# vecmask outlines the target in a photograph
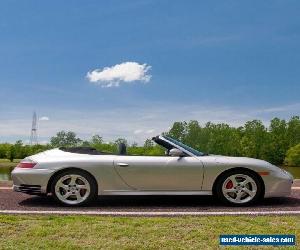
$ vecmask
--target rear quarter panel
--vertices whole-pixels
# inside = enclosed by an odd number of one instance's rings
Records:
[[[130,189],[120,178],[116,172],[114,168],[113,163],[115,155],[93,155],[70,153],[56,149],[50,151],[38,154],[29,158],[39,163],[35,168],[38,169],[48,169],[53,172],[49,178],[59,171],[64,170],[71,168],[82,169],[93,175],[97,182],[98,186],[98,193],[100,194],[107,190],[116,190],[121,189],[123,190]]]

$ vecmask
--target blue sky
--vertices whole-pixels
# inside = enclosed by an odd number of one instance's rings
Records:
[[[97,132],[107,140],[125,137],[130,141],[142,142],[146,138],[157,134],[168,129],[174,121],[196,119],[202,124],[208,121],[225,122],[238,126],[251,119],[260,119],[266,122],[273,117],[287,118],[300,114],[300,71],[300,2],[296,0],[292,1],[156,1],[152,0],[108,1],[0,1],[0,141],[28,140],[33,109],[42,117],[49,117],[48,121],[39,121],[39,133],[40,141],[46,141],[59,130],[73,130],[86,139]],[[133,62],[150,67],[146,73],[151,79],[147,81],[140,80],[128,82],[119,80],[119,86],[105,87],[99,82],[91,82],[86,73],[127,62]]]

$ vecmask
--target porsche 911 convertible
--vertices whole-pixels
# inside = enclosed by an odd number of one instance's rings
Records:
[[[144,156],[126,155],[126,144],[119,144],[119,154],[104,153],[88,147],[60,148],[50,150],[27,157],[19,163],[12,173],[14,191],[37,195],[44,194],[51,194],[60,203],[70,206],[77,206],[86,204],[103,195],[212,195],[224,203],[231,205],[250,205],[265,197],[273,197],[286,196],[290,195],[293,178],[288,172],[265,161],[261,160],[243,157],[232,157],[204,154],[172,138],[163,135],[154,137],[153,141],[166,149],[166,156]]]

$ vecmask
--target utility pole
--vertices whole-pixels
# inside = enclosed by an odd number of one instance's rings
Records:
[[[33,114],[32,125],[31,132],[30,141],[30,145],[34,145],[38,144],[37,131],[37,116],[35,110]]]

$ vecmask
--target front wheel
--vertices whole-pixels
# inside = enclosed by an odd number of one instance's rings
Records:
[[[216,185],[216,196],[223,202],[232,205],[240,206],[244,206],[252,204],[258,201],[261,196],[262,196],[263,188],[261,183],[257,176],[253,173],[249,171],[245,170],[246,171],[240,170],[234,170],[230,172],[223,175],[218,181]]]
[[[97,189],[95,181],[88,173],[78,170],[68,170],[57,175],[54,179],[51,186],[51,190],[52,194],[56,200],[60,203],[64,205],[71,206],[78,206],[86,204],[92,201],[96,197],[97,193]]]

